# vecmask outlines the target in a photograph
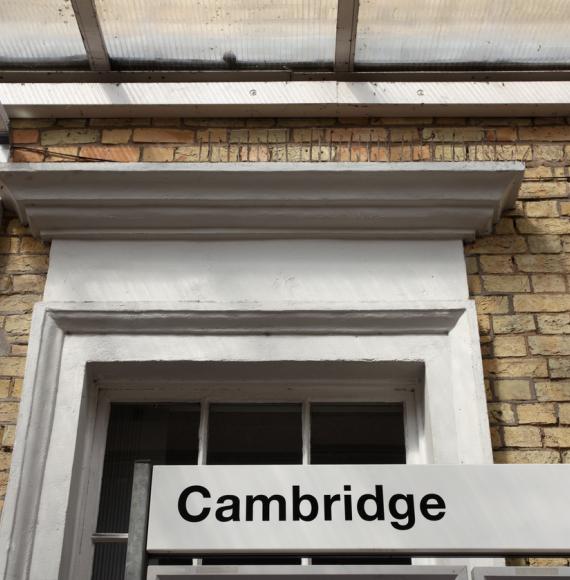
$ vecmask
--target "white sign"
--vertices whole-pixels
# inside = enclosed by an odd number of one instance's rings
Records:
[[[283,466],[155,466],[153,472],[147,547],[151,553],[189,553],[196,554],[229,553],[356,554],[360,553],[423,554],[570,554],[570,465],[487,465],[483,466],[421,465],[337,465]]]

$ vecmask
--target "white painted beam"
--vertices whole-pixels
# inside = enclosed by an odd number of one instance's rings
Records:
[[[0,97],[10,117],[38,117],[173,116],[375,116],[467,116],[566,115],[570,114],[570,81],[518,82],[363,82],[303,81],[297,82],[139,83],[110,84],[102,83],[74,83],[0,84]]]

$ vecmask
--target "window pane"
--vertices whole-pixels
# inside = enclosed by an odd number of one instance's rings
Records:
[[[197,462],[200,409],[198,404],[186,404],[126,405],[118,404],[111,407],[104,464],[97,532],[127,532],[129,515],[133,468],[134,461],[138,459],[149,459],[154,464],[192,464]]]
[[[406,463],[405,446],[403,404],[361,404],[340,403],[336,404],[311,404],[311,464],[387,464]],[[383,556],[337,556],[331,555],[311,558],[313,565],[411,565],[411,559],[406,557],[391,558]]]
[[[402,404],[367,404],[320,403],[311,405],[311,464],[396,464],[406,463],[403,409]]]
[[[126,560],[127,544],[100,543],[95,546],[95,550],[93,568],[93,579],[110,580],[123,580]]]
[[[214,404],[210,406],[208,429],[208,444],[207,463],[220,465],[243,464],[257,465],[266,464],[298,464],[302,462],[302,426],[301,422],[302,408],[301,404]]]

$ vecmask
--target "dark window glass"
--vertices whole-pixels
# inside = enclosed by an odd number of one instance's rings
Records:
[[[311,464],[400,464],[406,462],[404,428],[403,404],[379,404],[323,403],[311,405]],[[359,564],[364,565],[386,565],[411,564],[411,559],[406,557],[390,558],[379,556],[344,557],[340,556],[321,556],[311,559],[314,565],[336,564],[341,565]]]
[[[97,531],[101,533],[123,533],[128,531],[128,526],[133,470],[134,462],[139,459],[148,459],[154,464],[193,464],[197,463],[200,410],[199,404],[113,404],[111,410],[108,429],[98,516]],[[106,544],[96,546],[92,580],[123,580],[125,548],[115,544]]]
[[[311,405],[311,464],[400,464],[406,462],[405,447],[403,405],[399,404],[372,403],[368,404],[336,403],[316,403]]]
[[[220,465],[245,464],[251,465],[272,464],[302,464],[302,406],[298,404],[211,404],[209,410],[207,463]],[[300,564],[300,558],[277,556],[252,557],[244,556],[218,556],[203,558],[204,565],[291,564]]]
[[[209,410],[207,463],[219,465],[243,464],[250,465],[275,464],[302,464],[302,406],[298,404],[211,404]]]

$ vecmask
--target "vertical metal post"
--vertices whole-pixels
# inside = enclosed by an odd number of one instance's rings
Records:
[[[135,461],[132,491],[129,524],[127,550],[124,580],[146,580],[146,566],[147,560],[146,547],[150,494],[152,474],[152,465],[150,461]]]

